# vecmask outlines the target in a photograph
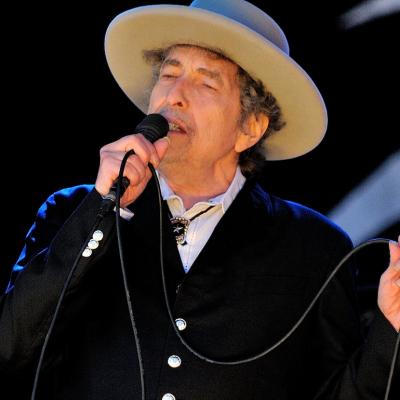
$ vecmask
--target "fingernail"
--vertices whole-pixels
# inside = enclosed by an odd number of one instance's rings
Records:
[[[169,144],[171,142],[170,138],[168,136],[164,136],[163,139],[165,139]]]

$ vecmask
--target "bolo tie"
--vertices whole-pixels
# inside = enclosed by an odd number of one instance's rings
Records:
[[[186,240],[186,236],[190,223],[196,218],[205,213],[216,205],[211,205],[205,209],[195,215],[189,219],[181,216],[173,217],[169,209],[168,210],[169,218],[172,225],[174,237],[175,237],[177,244],[183,245],[187,244]]]

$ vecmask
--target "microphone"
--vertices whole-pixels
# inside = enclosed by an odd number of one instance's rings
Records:
[[[142,134],[146,139],[152,143],[161,138],[167,135],[169,130],[169,124],[166,118],[160,114],[154,113],[146,116],[136,127],[134,131],[135,134]],[[111,188],[109,192],[104,198],[105,201],[115,203],[116,199],[117,188],[117,184],[118,180],[116,180]],[[128,178],[124,177],[122,179],[121,194],[121,198],[126,190],[130,183]],[[130,150],[125,156],[126,158],[135,153],[133,150]]]
[[[139,123],[135,129],[134,133],[138,134],[142,134],[146,139],[152,143],[164,136],[166,136],[169,130],[169,124],[165,117],[160,114],[154,113],[148,115]]]

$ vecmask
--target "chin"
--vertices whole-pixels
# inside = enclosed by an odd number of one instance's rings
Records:
[[[173,168],[184,168],[185,166],[188,162],[187,152],[182,150],[179,150],[171,148],[172,147],[172,143],[171,143],[170,147],[167,151],[159,166],[159,169],[166,168],[170,169]]]

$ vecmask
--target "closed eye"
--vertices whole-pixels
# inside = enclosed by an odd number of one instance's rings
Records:
[[[205,83],[203,83],[203,87],[204,86],[210,89],[215,90],[217,89]]]
[[[161,75],[162,78],[174,78],[177,76],[166,74]]]

